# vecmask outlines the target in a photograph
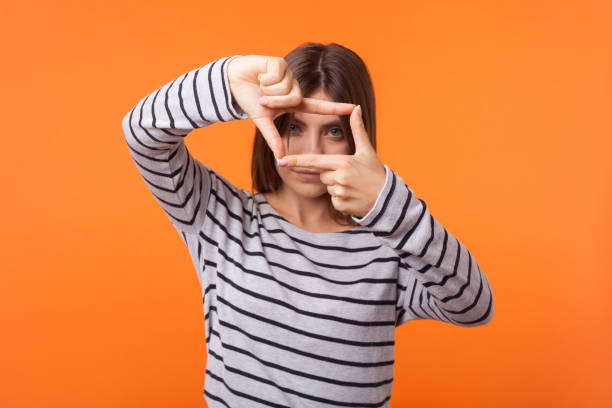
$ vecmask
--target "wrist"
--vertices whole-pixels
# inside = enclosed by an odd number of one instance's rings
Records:
[[[235,96],[237,91],[235,88],[236,80],[235,81],[236,70],[236,66],[234,63],[236,60],[242,58],[241,56],[233,56],[227,64],[226,71],[228,86],[230,94],[231,102],[232,107],[241,115],[245,113],[244,111],[238,102]]]

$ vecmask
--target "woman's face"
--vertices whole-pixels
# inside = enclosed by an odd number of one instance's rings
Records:
[[[295,112],[293,121],[289,125],[288,130],[281,136],[285,146],[286,154],[350,154],[350,148],[348,140],[348,135],[344,133],[339,116],[307,113],[301,112]],[[315,198],[327,192],[327,186],[321,182],[318,174],[310,175],[301,174],[300,171],[314,172],[319,173],[320,169],[293,167],[280,167],[275,163],[276,169],[282,180],[285,188],[290,188],[299,195]],[[320,88],[308,97],[331,101],[330,97]]]

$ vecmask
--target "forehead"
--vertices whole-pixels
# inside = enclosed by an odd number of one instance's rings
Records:
[[[319,88],[313,92],[308,96],[311,98],[323,99],[326,100],[331,101],[331,99],[327,93],[321,88]]]
[[[341,117],[336,115],[316,114],[300,112],[295,112],[293,116],[293,120],[305,124],[319,125],[334,124],[341,124]]]
[[[303,123],[324,124],[336,123],[340,123],[340,116],[336,115],[331,115],[319,114],[300,112],[294,112],[293,116],[295,120]],[[328,101],[332,101],[328,94],[320,88],[308,96],[310,98],[320,99]]]

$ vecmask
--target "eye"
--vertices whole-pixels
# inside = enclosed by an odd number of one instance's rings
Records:
[[[333,128],[329,130],[331,131],[330,132],[336,131],[336,133],[334,134],[332,133],[333,136],[337,137],[341,137],[343,136],[343,132],[341,128]]]
[[[299,130],[299,126],[298,126],[294,124],[290,124],[289,129],[290,133],[291,132]]]

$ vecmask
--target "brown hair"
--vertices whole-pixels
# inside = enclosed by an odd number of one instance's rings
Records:
[[[372,146],[376,151],[376,135],[375,102],[373,86],[366,66],[362,59],[353,51],[336,43],[326,45],[310,42],[297,47],[284,58],[300,86],[303,97],[308,97],[320,88],[334,101],[361,105],[363,121]],[[252,183],[251,194],[256,190],[261,193],[277,191],[283,182],[275,168],[275,157],[260,131],[256,127],[252,156],[251,169]],[[343,214],[335,209],[328,194],[330,212],[334,220],[343,225],[358,225],[349,214]],[[281,136],[286,132],[293,118],[293,113],[289,112],[278,117],[273,121]],[[355,153],[355,145],[350,126],[349,115],[340,115],[342,126],[349,143],[350,155]]]

